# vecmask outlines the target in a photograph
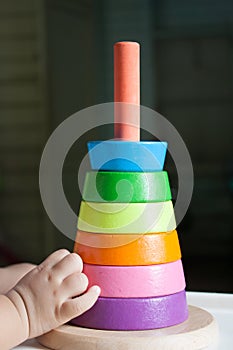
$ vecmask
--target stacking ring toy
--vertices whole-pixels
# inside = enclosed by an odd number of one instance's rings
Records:
[[[149,172],[105,172],[101,171],[99,172],[93,171],[86,174],[83,193],[83,198],[85,201],[102,202],[106,201],[123,202],[161,202],[171,200],[171,194],[167,171]]]
[[[154,232],[165,232],[175,230],[176,225],[173,206],[171,201],[164,202],[150,203],[106,203],[86,202],[82,201],[81,204],[78,221],[78,229],[83,231],[101,233],[124,233],[128,234]]]
[[[72,320],[71,324],[78,326],[97,329],[112,330],[144,330],[153,329],[171,326],[186,321],[188,314],[185,291],[181,291],[181,292],[174,294],[161,297],[149,298],[106,298],[100,297],[93,307],[80,316]]]
[[[77,233],[74,251],[80,255],[84,262],[90,264],[120,266],[149,265],[166,263],[178,260],[181,258],[181,252],[177,232],[175,230],[170,232],[135,235],[120,235],[98,234],[79,231]]]
[[[167,147],[167,142],[151,142],[117,141],[92,141],[88,143],[89,155],[92,169],[95,170],[120,171],[144,171],[162,171],[165,159]]]
[[[142,266],[108,266],[84,264],[83,271],[87,276],[89,281],[89,286],[98,285],[101,289],[101,297],[118,298],[139,298],[163,296],[173,294],[181,291],[185,289],[185,279],[181,260],[177,260],[177,261],[165,264]]]

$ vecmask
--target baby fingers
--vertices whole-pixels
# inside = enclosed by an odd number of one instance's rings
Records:
[[[59,262],[65,257],[71,254],[70,253],[68,250],[64,249],[59,249],[48,256],[38,267],[40,270],[45,269],[43,268],[49,269],[56,265]]]
[[[62,316],[66,322],[71,319],[80,315],[91,308],[94,305],[98,298],[100,294],[101,289],[97,286],[91,286],[93,287],[89,288],[87,292],[80,296],[73,299],[71,299],[62,304],[61,312]]]
[[[75,297],[85,292],[88,286],[88,280],[87,276],[83,273],[76,272],[71,275],[70,275],[64,280],[62,284],[63,291],[66,295],[68,299],[69,298]]]
[[[78,254],[74,253],[71,253],[67,255],[53,267],[52,271],[53,275],[60,279],[64,279],[68,276],[74,273],[81,273],[83,269],[83,263],[81,258]]]

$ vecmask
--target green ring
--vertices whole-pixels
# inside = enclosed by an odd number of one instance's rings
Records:
[[[161,202],[171,200],[171,193],[167,171],[151,172],[118,172],[90,171],[92,172],[87,172],[84,185],[83,198],[85,201],[96,202],[101,202],[130,203]]]
[[[152,203],[106,203],[88,202],[82,201],[81,203],[77,227],[79,230],[88,232],[112,234],[138,234],[150,232],[165,232],[174,230],[176,228],[176,224],[173,206],[171,201]]]

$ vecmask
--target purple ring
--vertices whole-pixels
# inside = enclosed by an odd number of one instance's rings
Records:
[[[181,292],[161,297],[145,298],[108,298],[100,297],[94,306],[83,314],[70,322],[72,325],[90,328],[106,330],[146,330],[166,327],[178,324],[184,322],[188,316],[188,310],[185,290],[181,291]]]

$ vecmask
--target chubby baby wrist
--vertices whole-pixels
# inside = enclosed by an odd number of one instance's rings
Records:
[[[6,296],[9,300],[11,302],[12,306],[15,310],[19,323],[19,326],[21,326],[21,333],[23,338],[22,341],[23,341],[29,338],[29,331],[30,329],[29,320],[27,308],[23,297],[17,290],[13,289],[11,289],[6,295]]]

